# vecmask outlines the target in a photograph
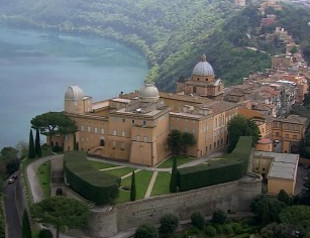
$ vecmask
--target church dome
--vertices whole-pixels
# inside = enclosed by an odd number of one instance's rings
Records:
[[[206,57],[207,56],[203,55],[200,62],[196,64],[193,70],[192,75],[199,76],[214,76],[214,72],[212,66],[206,61]]]
[[[149,101],[147,102],[157,101],[159,98],[159,92],[157,88],[154,84],[145,84],[145,86],[139,91],[140,97],[141,97],[143,101]]]
[[[69,86],[67,89],[67,90],[65,94],[65,100],[73,100],[75,101],[82,100],[84,96],[84,94],[81,88],[77,86]]]

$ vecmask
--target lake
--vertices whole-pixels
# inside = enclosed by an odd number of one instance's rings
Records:
[[[63,111],[64,95],[67,87],[71,85],[79,85],[86,95],[92,96],[94,101],[115,97],[121,92],[130,92],[142,87],[144,78],[148,70],[147,62],[142,54],[119,43],[94,36],[89,36],[50,32],[35,30],[23,30],[0,26],[0,100],[1,104],[0,117],[0,149],[5,146],[14,146],[20,141],[28,142],[30,120],[37,115],[50,111]]]

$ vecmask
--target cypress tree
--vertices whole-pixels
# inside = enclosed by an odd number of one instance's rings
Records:
[[[26,210],[24,210],[22,221],[22,238],[31,238],[32,236],[32,234],[29,220],[28,215]]]
[[[40,141],[40,136],[39,131],[40,130],[36,129],[35,145],[35,151],[37,156],[40,157],[42,156],[42,153]]]
[[[136,190],[135,177],[135,173],[133,170],[132,175],[131,185],[130,194],[130,199],[131,201],[135,201],[136,199]]]
[[[177,192],[177,163],[176,156],[173,157],[173,161],[172,172],[170,182],[170,192],[174,193]]]
[[[34,143],[32,130],[30,128],[29,141],[28,156],[28,158],[35,158],[36,154]]]

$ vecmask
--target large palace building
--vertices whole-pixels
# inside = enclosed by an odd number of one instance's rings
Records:
[[[195,67],[191,77],[188,81],[178,84],[178,93],[167,93],[161,92],[152,84],[146,84],[141,90],[128,94],[121,94],[115,98],[98,102],[92,102],[92,98],[84,95],[83,91],[77,86],[69,86],[65,94],[64,111],[76,123],[78,130],[75,135],[68,135],[64,137],[58,136],[51,137],[50,144],[63,146],[65,150],[72,150],[75,139],[78,149],[87,152],[92,155],[144,165],[153,166],[164,160],[171,152],[167,144],[168,135],[173,129],[193,133],[196,139],[197,143],[188,150],[188,155],[196,157],[203,157],[217,150],[222,149],[227,145],[227,122],[238,113],[238,105],[230,102],[212,100],[208,98],[219,98],[223,93],[223,84],[221,80],[215,80],[213,69],[203,56],[201,61]]]

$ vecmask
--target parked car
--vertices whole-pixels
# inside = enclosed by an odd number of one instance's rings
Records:
[[[16,180],[12,177],[8,179],[8,184],[13,184],[15,181]]]

